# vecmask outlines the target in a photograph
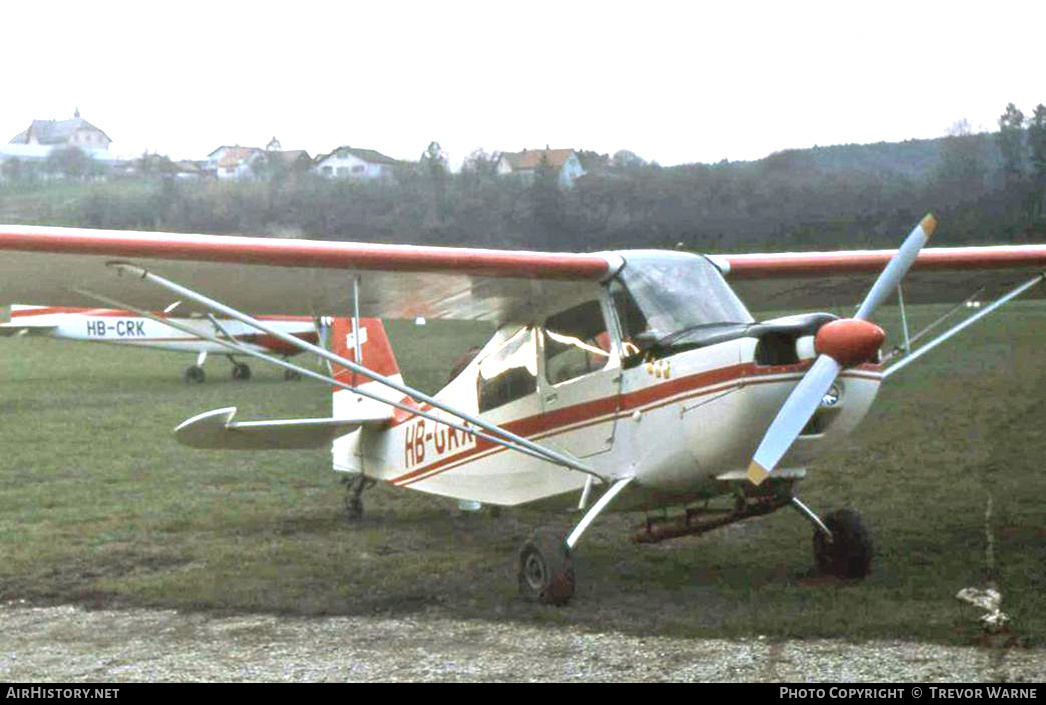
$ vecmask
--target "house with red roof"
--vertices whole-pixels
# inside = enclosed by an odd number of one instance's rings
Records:
[[[539,168],[545,166],[554,170],[556,174],[557,182],[561,188],[571,188],[579,177],[586,174],[574,149],[546,149],[531,150],[525,149],[521,152],[503,152],[499,155],[496,166],[498,174],[504,176],[515,176],[529,183],[533,181]]]

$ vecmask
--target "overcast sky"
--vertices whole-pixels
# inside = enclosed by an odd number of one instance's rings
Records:
[[[1046,55],[1042,50],[1046,2],[863,2],[617,1],[409,2],[237,2],[168,1],[5,3],[0,57],[5,68],[0,88],[0,139],[6,142],[36,119],[66,119],[78,106],[83,117],[108,134],[118,154],[138,154],[147,149],[178,158],[202,158],[223,143],[263,147],[275,135],[286,149],[307,149],[312,156],[342,145],[375,149],[395,158],[414,159],[435,139],[456,163],[474,149],[512,151],[549,145],[611,153],[624,148],[664,165],[759,158],[779,149],[937,137],[962,118],[979,129],[993,130],[1008,101],[1029,114],[1046,99]]]

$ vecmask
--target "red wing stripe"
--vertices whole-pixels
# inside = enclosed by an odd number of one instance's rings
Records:
[[[792,277],[825,276],[836,274],[877,273],[883,269],[895,253],[895,249],[870,251],[740,254],[720,256],[730,264],[729,279],[751,279],[763,277]],[[911,270],[977,270],[1046,267],[1046,245],[1022,245],[1018,246],[945,248],[926,248],[921,251]]]
[[[25,309],[15,309],[10,312],[11,318],[22,317],[28,317],[57,314],[73,314],[97,317],[103,317],[142,318],[137,314],[131,311],[105,308],[91,308],[60,306],[41,306]],[[255,318],[267,321],[311,323],[313,319],[309,316],[279,315],[260,315]],[[163,312],[153,312],[158,318],[168,318]],[[173,317],[174,320],[182,320],[181,318]]]
[[[20,226],[0,226],[0,249],[7,250],[107,256],[125,258],[152,258],[281,266],[407,272],[436,272],[482,276],[577,280],[598,280],[609,274],[610,266],[605,256],[592,254],[505,251],[482,249],[277,239],[268,238]]]
[[[44,315],[61,314],[78,314],[95,316],[99,317],[110,316],[114,316],[127,317],[133,315],[131,312],[104,308],[91,308],[56,306],[41,306],[27,309],[15,309],[10,312],[11,318],[24,317],[31,317]]]

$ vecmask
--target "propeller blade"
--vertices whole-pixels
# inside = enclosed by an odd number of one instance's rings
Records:
[[[821,354],[790,394],[764,436],[747,471],[748,479],[756,486],[766,479],[789,449],[819,406],[841,369],[841,365],[830,356]]]
[[[896,289],[916,258],[920,250],[932,235],[936,227],[936,221],[932,214],[927,214],[908,236],[868,293],[854,317],[861,320],[868,320],[880,304]]]
[[[815,362],[789,396],[768,429],[756,451],[747,473],[749,480],[756,486],[767,478],[787,452],[815,412],[843,367],[859,364],[877,350],[882,341],[883,331],[867,321],[875,310],[897,287],[936,228],[936,219],[929,213],[910,233],[871,288],[853,319],[838,320],[823,326],[818,332],[815,347],[819,354]]]

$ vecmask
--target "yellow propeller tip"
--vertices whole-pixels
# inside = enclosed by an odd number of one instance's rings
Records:
[[[927,214],[920,223],[920,225],[925,234],[928,240],[933,234],[937,226],[936,218],[931,214]]]
[[[752,484],[757,486],[763,482],[770,474],[754,460],[747,469],[747,477]]]

